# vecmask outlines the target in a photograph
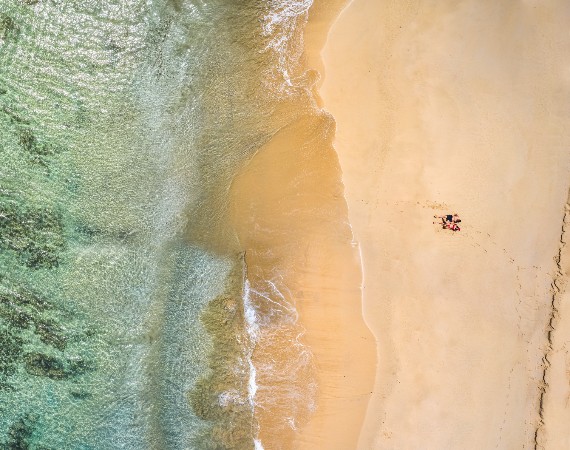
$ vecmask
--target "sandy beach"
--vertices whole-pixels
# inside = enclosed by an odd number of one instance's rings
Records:
[[[570,71],[566,62],[570,41],[566,31],[570,10],[567,3],[447,1],[443,2],[353,0],[333,24],[323,52],[324,78],[319,90],[325,110],[332,114],[337,124],[334,145],[339,158],[351,224],[363,256],[364,319],[376,339],[377,360],[375,384],[360,433],[358,449],[407,449],[568,448],[570,345],[567,298],[564,292],[568,267],[564,254],[563,222],[570,178],[570,137],[565,128],[569,118]],[[435,215],[457,212],[463,218],[461,231],[454,233],[432,224]],[[308,437],[333,431],[332,427],[314,431],[322,417],[335,413],[325,404],[307,429]],[[355,448],[334,445],[320,448]]]
[[[327,132],[332,124],[328,116],[303,116],[280,132],[263,148],[236,179],[232,187],[233,221],[241,244],[245,250],[249,281],[253,291],[262,291],[267,279],[288,287],[282,293],[289,302],[294,304],[299,314],[299,329],[284,323],[283,332],[277,332],[257,344],[253,359],[258,368],[257,382],[260,386],[256,396],[259,407],[256,414],[260,427],[259,437],[265,448],[349,448],[356,443],[372,388],[374,376],[374,340],[362,319],[360,290],[361,280],[359,257],[348,226],[346,205],[342,199],[342,189],[337,159],[329,139],[313,139],[312,136],[333,135]],[[305,366],[306,353],[296,354],[300,345],[307,345],[312,357],[312,366]],[[304,397],[304,402],[292,411],[286,399],[290,395],[294,406],[298,394]],[[312,398],[310,385],[316,381],[318,388],[317,398]],[[271,370],[264,374],[263,367],[267,360],[273,361]],[[303,148],[303,158],[299,158],[296,148]],[[347,401],[352,405],[350,411],[345,410]],[[306,427],[307,417],[316,410]],[[286,401],[275,404],[276,398]]]

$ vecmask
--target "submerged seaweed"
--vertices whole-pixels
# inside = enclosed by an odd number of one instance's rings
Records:
[[[30,416],[26,416],[21,418],[12,424],[8,432],[8,439],[4,447],[8,450],[27,450],[31,448],[31,441],[33,433],[34,423],[35,421]]]
[[[208,373],[198,380],[189,395],[189,400],[195,414],[209,424],[206,430],[196,438],[194,443],[197,448],[210,449],[253,449],[253,415],[248,397],[249,368],[247,362],[248,336],[245,328],[244,307],[242,298],[243,284],[243,268],[241,264],[237,264],[228,281],[225,292],[210,302],[201,316],[201,320],[212,340],[212,348],[208,360]]]
[[[95,369],[91,363],[80,357],[71,358],[65,357],[63,352],[66,348],[69,337],[65,334],[64,329],[53,317],[60,314],[52,304],[34,292],[20,288],[9,288],[10,284],[5,280],[1,280],[0,301],[0,389],[10,389],[10,378],[18,369],[21,364],[29,375],[45,377],[54,380],[60,380],[82,375]],[[38,352],[24,352],[24,345],[30,341],[29,332],[33,333],[50,353]]]
[[[53,347],[57,349],[62,351],[66,348],[67,338],[63,333],[62,328],[50,321],[37,320],[35,323],[35,331],[39,336],[41,341],[45,344]]]
[[[64,228],[61,214],[49,207],[36,207],[27,205],[5,196],[0,196],[0,249],[16,251],[23,264],[34,269],[58,267],[61,252],[64,246]]]
[[[21,360],[23,349],[23,340],[13,332],[10,330],[5,328],[0,330],[0,390],[9,389],[8,378],[14,374]]]
[[[57,380],[64,379],[66,375],[65,367],[62,361],[54,357],[45,355],[40,353],[32,353],[24,355],[25,367],[27,372],[32,375],[38,376],[42,376]]]
[[[52,356],[41,353],[36,352],[24,354],[25,370],[31,375],[45,377],[55,380],[61,380],[82,375],[95,369],[91,365],[82,359],[70,360],[65,360]]]
[[[4,106],[1,110],[8,118],[11,124],[30,124],[27,120],[23,118],[21,114],[14,111],[10,108],[6,106]],[[7,90],[5,89],[4,88],[2,93],[3,95],[7,93]]]
[[[19,32],[19,30],[14,21],[11,17],[5,14],[0,14],[0,45],[4,41],[13,38],[17,36]]]
[[[36,415],[32,414],[26,414],[13,423],[8,430],[7,440],[2,444],[0,444],[0,448],[7,450],[52,450],[52,449],[41,444],[37,436],[35,436],[38,425],[38,419]]]
[[[4,322],[13,329],[26,329],[31,327],[35,327],[35,333],[39,335],[40,339],[45,343],[61,350],[65,348],[66,337],[62,333],[61,328],[50,320],[42,317],[42,313],[52,307],[49,304],[34,293],[21,289],[14,291],[4,289],[0,291],[0,320]]]
[[[46,156],[55,154],[55,148],[51,145],[47,143],[40,142],[34,133],[28,128],[24,128],[19,130],[19,143],[22,148],[30,154]]]

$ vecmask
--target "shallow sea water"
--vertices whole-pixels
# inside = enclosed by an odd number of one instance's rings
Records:
[[[267,283],[267,292],[250,292],[244,251],[228,220],[228,193],[235,175],[285,124],[316,111],[310,91],[316,76],[301,66],[302,34],[310,2],[283,0],[152,1],[116,0],[0,0],[0,449],[184,449],[261,448],[256,417],[257,368],[252,362],[261,327],[288,327],[293,343],[287,355],[311,366],[309,352],[297,341],[296,312],[274,284]],[[279,304],[275,311],[257,307],[270,296]],[[288,405],[306,402],[297,389]],[[273,382],[265,369],[266,388]],[[281,377],[281,392],[290,392]]]

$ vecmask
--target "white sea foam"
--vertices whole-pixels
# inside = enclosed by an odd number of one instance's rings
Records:
[[[276,65],[268,74],[271,84],[276,82],[277,92],[284,95],[293,87],[295,87],[295,83],[291,76],[297,68],[303,49],[302,35],[298,33],[303,27],[307,19],[309,10],[314,0],[270,0],[269,5],[269,12],[264,15],[262,24],[263,34],[268,40],[265,48],[265,52],[272,52],[276,58]]]
[[[252,358],[254,349],[259,336],[259,326],[257,322],[257,314],[254,306],[251,300],[251,289],[249,280],[246,277],[244,284],[243,298],[244,308],[244,315],[246,323],[246,328],[249,339],[249,348],[246,356],[249,368],[248,391],[248,399],[252,412],[253,416],[255,412],[255,398],[258,388],[256,380],[257,375],[257,371],[253,363]],[[263,449],[263,447],[257,436],[254,436],[255,449]]]
[[[233,389],[226,391],[222,392],[218,397],[218,404],[223,407],[227,407],[231,404],[242,404],[244,401],[242,397],[237,390]]]
[[[256,375],[257,373],[255,367],[252,362],[250,357],[247,363],[249,363],[250,371],[250,375],[248,383],[248,398],[250,402],[250,404],[254,405],[254,400],[258,387],[256,381]]]
[[[244,314],[246,322],[246,328],[250,342],[250,348],[247,354],[247,360],[250,371],[248,383],[248,398],[253,408],[255,404],[255,397],[258,387],[256,381],[257,372],[252,360],[253,351],[258,338],[259,326],[256,320],[257,315],[250,296],[251,290],[249,280],[245,280],[244,287],[244,293],[243,297],[244,305]]]

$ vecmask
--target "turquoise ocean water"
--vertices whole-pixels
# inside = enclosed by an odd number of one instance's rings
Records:
[[[243,254],[226,223],[227,192],[237,171],[284,125],[313,107],[309,90],[315,78],[300,67],[303,28],[311,1],[262,0],[0,0],[0,449],[186,449],[261,448],[255,418],[256,369],[250,360],[260,319],[248,297]]]

